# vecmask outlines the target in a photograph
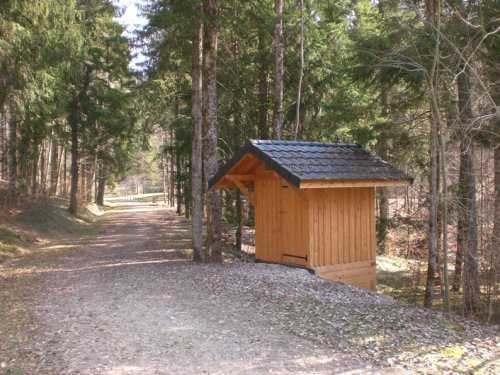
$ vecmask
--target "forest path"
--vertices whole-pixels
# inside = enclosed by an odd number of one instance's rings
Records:
[[[35,290],[33,311],[36,328],[35,349],[40,359],[36,373],[86,374],[249,373],[365,373],[377,371],[373,365],[297,335],[277,325],[257,302],[244,297],[236,299],[224,279],[224,272],[233,266],[194,264],[185,260],[180,251],[190,247],[190,223],[163,207],[130,203],[107,214],[103,227],[105,231],[80,248],[67,252],[51,269],[38,277]],[[249,290],[253,285],[244,285],[241,290]]]

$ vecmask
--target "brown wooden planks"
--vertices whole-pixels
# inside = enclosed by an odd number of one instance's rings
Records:
[[[369,217],[370,223],[369,222],[370,232],[370,250],[369,255],[370,259],[375,260],[376,246],[376,234],[375,211],[375,188],[371,188],[370,191],[369,205],[370,209],[370,213]]]
[[[315,273],[317,276],[328,280],[339,281],[369,289],[374,289],[376,276],[375,263],[371,261],[363,261],[361,262],[355,262],[347,264],[343,264],[319,267],[314,269]]]
[[[314,189],[337,188],[361,188],[365,187],[386,186],[408,186],[412,184],[412,180],[326,180],[306,180],[300,182],[300,189]]]
[[[282,179],[256,179],[255,192],[258,205],[256,209],[256,257],[262,260],[303,265],[315,269],[320,276],[370,288],[374,288],[375,278],[374,264],[375,249],[374,188],[309,189],[300,191],[300,196],[289,189]],[[334,265],[346,267],[341,271],[332,269],[328,271],[324,270],[320,272],[319,268],[328,267]],[[308,255],[307,262],[284,255],[288,253],[294,254],[302,256]],[[359,264],[364,261],[370,262],[370,266],[360,269]],[[304,200],[309,203],[304,205]]]

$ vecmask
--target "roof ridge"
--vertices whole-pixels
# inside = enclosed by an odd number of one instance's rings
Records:
[[[247,140],[253,145],[263,145],[267,144],[286,145],[292,145],[311,146],[326,147],[330,146],[352,148],[362,148],[362,146],[358,144],[342,143],[333,143],[314,141],[306,141],[284,140],[270,140],[252,139]]]

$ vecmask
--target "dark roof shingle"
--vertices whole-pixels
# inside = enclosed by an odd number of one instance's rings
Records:
[[[320,180],[413,180],[413,178],[397,168],[368,152],[358,145],[315,142],[263,140],[247,140],[246,144],[217,173],[209,182],[210,187],[216,184],[225,174],[229,172],[244,155],[250,153],[254,155],[289,182],[298,187],[301,181]]]

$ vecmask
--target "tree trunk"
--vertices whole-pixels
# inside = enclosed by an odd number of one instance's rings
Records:
[[[278,19],[278,20],[275,26],[274,40],[275,50],[275,83],[274,102],[273,125],[273,139],[280,140],[282,131],[283,121],[283,102],[284,80],[284,59],[283,36],[283,23],[282,19],[283,7],[283,0],[275,0],[275,13]]]
[[[84,156],[80,160],[80,187],[79,191],[80,195],[79,196],[79,200],[80,204],[85,204],[87,203],[86,199],[87,181],[87,167]]]
[[[217,170],[217,89],[216,74],[217,52],[218,24],[217,26],[218,8],[217,0],[208,0],[204,9],[207,20],[204,32],[203,55],[204,60],[203,81],[204,100],[203,121],[205,137],[204,162],[205,185],[214,176]],[[204,259],[209,259],[214,262],[222,262],[222,247],[221,230],[222,222],[221,193],[219,189],[212,189],[206,193],[207,215],[207,233]]]
[[[457,84],[460,127],[460,163],[459,192],[460,196],[459,201],[463,204],[459,212],[462,223],[462,231],[459,237],[464,256],[464,273],[463,277],[464,299],[464,313],[468,314],[478,310],[480,306],[480,295],[478,261],[478,222],[475,171],[474,148],[471,132],[473,118],[472,103],[472,94],[470,81],[467,67],[461,67],[460,72],[457,77]]]
[[[38,194],[38,173],[39,153],[39,149],[38,144],[34,144],[33,147],[33,157],[31,175],[32,175],[31,180],[31,195],[34,199]]]
[[[379,201],[379,214],[377,222],[377,253],[381,255],[385,254],[387,249],[386,250],[387,235],[389,220],[389,200],[387,187],[379,187],[377,190]],[[383,160],[387,160],[389,155],[389,146],[387,130],[386,129],[389,125],[389,87],[385,84],[383,84],[380,96],[380,103],[382,107],[381,116],[386,122],[378,128],[379,134],[376,146],[377,153]]]
[[[259,62],[259,88],[258,119],[258,137],[261,139],[269,139],[268,108],[268,75],[266,41],[266,33],[260,30],[259,29],[258,39],[259,51],[260,55]]]
[[[45,161],[47,161],[47,151],[46,142],[42,140],[41,144],[42,144],[40,152],[40,185],[41,195],[45,195],[46,190],[46,186],[47,166],[49,164]]]
[[[167,195],[168,183],[168,171],[166,159],[163,151],[162,150],[161,159],[161,163],[163,182],[163,199],[165,204],[167,204],[167,200],[168,194]]]
[[[461,142],[461,154],[463,155],[464,171],[464,180],[460,181],[461,188],[465,199],[464,216],[464,225],[462,234],[464,242],[464,273],[463,278],[464,300],[464,313],[467,315],[478,310],[480,306],[480,293],[479,280],[478,257],[478,228],[477,215],[476,192],[474,169],[475,164],[474,159],[473,142],[469,138],[469,143]]]
[[[183,177],[184,175],[183,184],[183,191],[184,205],[185,209],[184,214],[186,219],[190,219],[191,211],[191,182],[190,173],[189,169],[186,167],[184,168]],[[185,165],[185,163],[182,164]]]
[[[175,205],[176,194],[175,193],[176,177],[175,164],[176,166],[175,155],[175,151],[173,148],[169,148],[171,149],[170,154],[170,164],[169,162],[170,168],[170,207],[174,207]],[[171,126],[170,133],[170,145],[174,145],[174,130]]]
[[[78,157],[78,137],[79,115],[79,110],[78,99],[75,95],[72,100],[70,104],[68,120],[71,130],[71,177],[70,196],[70,200],[69,211],[74,215],[76,215],[78,208],[78,182],[79,178]]]
[[[494,221],[492,244],[492,262],[491,266],[492,274],[491,279],[492,291],[490,296],[490,300],[488,316],[488,322],[489,322],[494,311],[493,304],[498,293],[498,278],[500,270],[500,146],[498,143],[494,150],[494,170],[495,198]]]
[[[428,234],[429,242],[428,261],[427,278],[424,299],[424,307],[429,308],[433,307],[434,297],[434,290],[437,271],[438,243],[439,239],[438,222],[438,209],[439,205],[438,192],[439,192],[438,181],[439,177],[438,172],[438,148],[437,121],[431,113],[430,147],[429,151],[430,159],[429,182],[430,191],[429,194],[429,229]]]
[[[429,144],[429,220],[428,240],[429,242],[428,259],[428,264],[426,286],[424,296],[424,307],[429,308],[433,307],[436,275],[438,271],[437,266],[439,235],[438,215],[439,199],[439,174],[438,151],[438,132],[440,119],[440,115],[437,96],[438,69],[440,57],[440,21],[441,5],[440,0],[426,0],[427,20],[432,27],[435,37],[435,44],[433,54],[433,60],[431,69],[426,79],[428,96],[430,104],[430,121]]]
[[[176,147],[175,155],[176,165],[176,178],[175,176],[176,183],[176,213],[181,215],[182,211],[183,198],[182,189],[182,177],[181,162],[181,158],[179,150],[179,147]]]
[[[67,156],[68,152],[66,147],[64,147],[63,152],[63,167],[61,189],[60,193],[62,197],[66,198],[67,196]]]
[[[462,284],[462,270],[464,258],[464,238],[463,236],[465,223],[461,212],[458,213],[457,228],[457,243],[455,264],[454,277],[453,276],[452,291],[454,292],[458,292]],[[463,210],[463,202],[459,202],[459,211]],[[460,167],[460,172],[461,174],[462,167]]]
[[[95,168],[91,168],[93,164],[88,163],[87,166],[87,197],[86,202],[88,203],[92,202],[92,199],[95,199],[95,191],[94,189],[96,185],[95,183],[96,175],[97,177],[97,172]],[[143,188],[143,194],[144,192],[144,186]]]
[[[9,110],[7,105],[4,105],[1,120],[1,125],[2,125],[0,133],[1,138],[0,149],[1,147],[0,170],[0,178],[6,181],[9,179],[8,172],[8,165],[9,159],[8,155],[9,149],[8,144],[9,146]]]
[[[192,117],[193,121],[192,144],[191,175],[192,213],[192,229],[193,261],[202,261],[203,247],[203,236],[202,217],[203,207],[202,196],[203,192],[202,163],[202,129],[203,125],[202,110],[202,92],[203,32],[203,28],[201,20],[196,20],[195,25],[195,34],[193,39],[192,64]]]
[[[102,163],[99,163],[97,179],[97,185],[95,203],[100,206],[104,206],[105,182],[106,183],[105,169]]]
[[[300,110],[301,96],[304,67],[304,6],[304,0],[300,0],[300,57],[299,78],[297,90],[296,103],[296,119],[294,135],[294,139],[297,140],[300,126]]]
[[[8,198],[9,196],[8,203],[10,207],[15,206],[17,199],[17,179],[18,175],[17,152],[17,120],[15,114],[14,116],[10,115],[9,118],[9,156],[9,171]]]
[[[51,140],[51,151],[50,166],[51,164],[50,173],[50,188],[49,193],[51,196],[55,196],[57,192],[57,188],[59,175],[59,148],[55,140]]]
[[[243,212],[242,207],[242,198],[240,190],[236,191],[236,216],[237,226],[235,236],[235,246],[240,252],[242,249],[242,228],[243,220],[242,216]]]
[[[439,168],[441,172],[442,200],[440,215],[442,226],[442,261],[443,267],[442,278],[440,278],[441,284],[444,311],[449,312],[450,305],[448,267],[448,219],[449,221],[448,208],[448,177],[446,167],[446,151],[444,139],[444,131],[442,122],[440,122],[441,127],[438,130],[438,136],[439,152],[438,157],[440,164]]]

